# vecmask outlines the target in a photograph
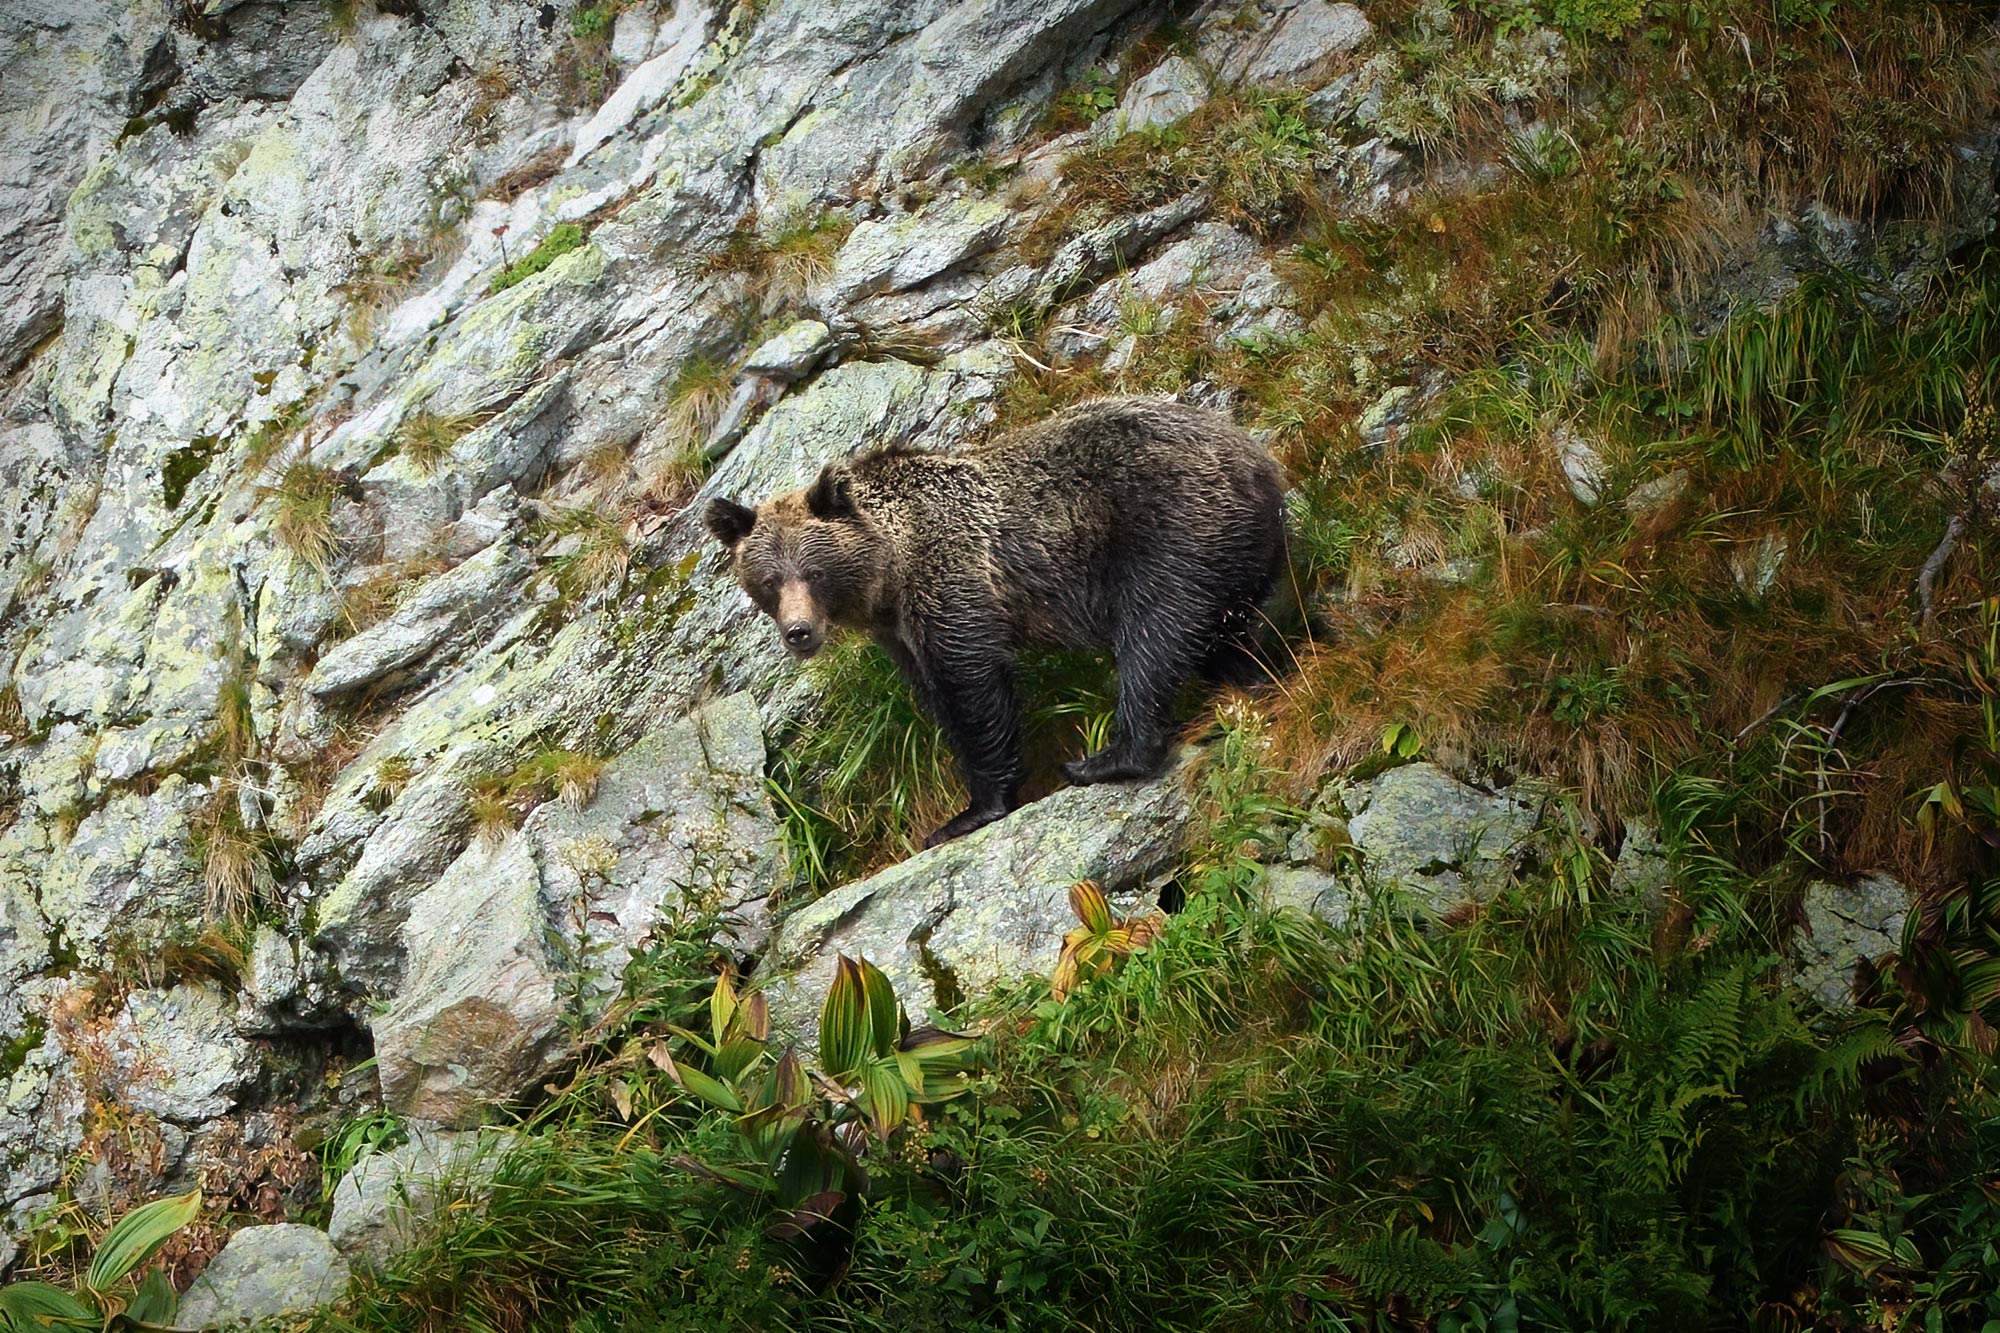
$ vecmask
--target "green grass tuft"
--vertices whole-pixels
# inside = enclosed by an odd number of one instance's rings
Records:
[[[488,295],[496,295],[546,270],[558,259],[586,244],[589,235],[581,223],[560,223],[527,255],[494,275],[488,286]]]

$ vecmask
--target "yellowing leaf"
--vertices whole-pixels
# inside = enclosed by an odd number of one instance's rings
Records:
[[[1085,879],[1072,884],[1069,890],[1069,903],[1078,920],[1094,935],[1104,935],[1112,929],[1113,919],[1107,900],[1096,882]]]
[[[871,1045],[865,980],[859,964],[842,954],[837,960],[835,975],[822,1007],[819,1041],[821,1060],[827,1073],[845,1082],[864,1061]]]

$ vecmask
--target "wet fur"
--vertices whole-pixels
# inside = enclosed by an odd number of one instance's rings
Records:
[[[966,775],[970,807],[932,834],[927,846],[971,831],[1015,809],[1024,775],[1014,661],[1020,647],[1112,648],[1120,683],[1112,744],[1064,767],[1077,784],[1151,777],[1163,769],[1171,753],[1171,704],[1192,676],[1241,685],[1260,676],[1253,650],[1263,603],[1284,560],[1282,479],[1271,457],[1224,415],[1158,399],[1107,399],[1085,404],[959,455],[892,448],[828,467],[810,488],[774,498],[753,511],[723,499],[710,502],[708,526],[734,553],[741,585],[760,607],[800,634],[794,650],[810,656],[832,624],[865,630],[889,652],[924,708],[942,725]]]

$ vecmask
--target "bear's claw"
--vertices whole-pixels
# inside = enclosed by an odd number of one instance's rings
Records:
[[[962,812],[935,830],[925,839],[924,846],[926,850],[974,831],[1004,817],[1009,812],[1005,809],[982,809],[972,808]]]
[[[1148,762],[1123,748],[1114,746],[1066,763],[1060,767],[1066,778],[1074,785],[1082,786],[1108,782],[1140,780],[1157,776],[1162,766],[1158,761]]]

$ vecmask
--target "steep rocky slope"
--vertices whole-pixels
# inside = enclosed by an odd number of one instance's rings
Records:
[[[766,899],[798,876],[766,780],[776,748],[817,704],[701,538],[699,500],[788,489],[854,448],[972,441],[1064,368],[1234,407],[1284,437],[1284,415],[1224,374],[1119,378],[1174,327],[1200,347],[1273,348],[1308,330],[1284,191],[1206,167],[1118,187],[1071,164],[1193,115],[1202,145],[1201,108],[1252,89],[1304,90],[1264,111],[1266,170],[1311,183],[1339,219],[1376,219],[1440,190],[1474,198],[1507,168],[1436,131],[1438,80],[1356,7],[1313,0],[1161,11],[1119,0],[677,3],[65,4],[6,6],[0,178],[0,474],[8,526],[0,560],[0,659],[8,663],[0,770],[0,1267],[44,1209],[72,1197],[96,1209],[201,1178],[226,1207],[274,1218],[320,1189],[310,1146],[377,1096],[408,1117],[466,1127],[550,1076],[609,997],[623,958],[682,907],[717,911],[738,952],[802,971],[774,995],[803,1032],[835,950],[867,951],[916,1006],[1049,966],[1077,877],[1139,900],[1190,816],[1182,783],[1063,794],[960,845],[846,886],[776,923]],[[1885,309],[1921,291],[1993,218],[1993,133],[1979,104],[1946,136],[1960,168],[1918,221],[1827,193],[1741,226],[1676,297],[1697,327],[1827,269],[1871,273]],[[1550,807],[1548,789],[1420,763],[1307,792],[1306,828],[1339,826],[1374,872],[1444,910],[1507,879]],[[1530,26],[1489,51],[1478,94],[1525,144],[1582,60],[1559,30]],[[1354,354],[1352,440],[1379,449],[1438,397],[1452,370]],[[1353,894],[1323,847],[1302,833],[1272,892],[1337,921]],[[1555,432],[1545,443],[1578,505],[1675,477],[1615,476],[1595,445]],[[1382,545],[1441,584],[1463,557],[1402,529]],[[1788,549],[1768,532],[1745,539],[1745,586],[1770,585]],[[1876,952],[1900,926],[1891,901],[1846,946]],[[1628,836],[1618,873],[1640,886],[1658,852]]]

